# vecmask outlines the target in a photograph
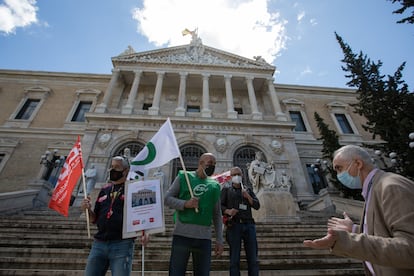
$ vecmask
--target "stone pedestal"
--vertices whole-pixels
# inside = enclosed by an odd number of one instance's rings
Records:
[[[274,222],[282,220],[296,220],[298,219],[297,215],[296,217],[297,205],[291,193],[286,191],[280,191],[272,189],[263,189],[257,193],[257,197],[261,205],[260,210],[252,210],[252,214],[256,222]]]
[[[51,183],[47,181],[42,179],[43,180],[37,179],[39,180],[35,180],[30,183],[30,186],[35,189],[39,191],[38,192],[32,201],[32,207],[35,208],[44,207],[48,206],[49,200],[50,202],[50,197],[53,191],[53,187]]]

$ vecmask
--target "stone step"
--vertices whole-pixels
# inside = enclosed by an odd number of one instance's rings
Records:
[[[86,258],[89,253],[89,248],[83,248],[79,249],[73,248],[44,248],[40,247],[28,248],[22,248],[0,247],[0,257],[21,257],[44,258]],[[301,258],[334,258],[334,256],[330,254],[328,250],[312,250],[307,248],[299,247],[295,248],[291,247],[266,249],[260,246],[259,249],[259,256],[261,260],[276,258],[280,259],[282,258],[286,259]],[[170,253],[170,247],[165,245],[160,247],[150,246],[147,247],[144,252],[146,259],[159,259],[163,260],[169,257]],[[135,252],[135,258],[141,259],[141,247],[137,245]],[[229,254],[227,245],[222,255],[226,258]],[[241,251],[241,257],[245,256],[245,252]]]
[[[364,274],[363,270],[359,268],[351,268],[346,270],[340,269],[326,269],[304,270],[280,270],[264,271],[260,271],[260,276],[328,276],[351,275],[363,276]],[[9,276],[9,275],[20,276],[84,276],[84,270],[33,270],[19,269],[14,271],[4,270],[0,269],[0,275]],[[133,271],[130,276],[139,276],[143,275],[150,276],[167,276],[169,271],[144,271],[144,274],[140,271]],[[230,272],[226,271],[215,271],[210,274],[213,276],[228,276]],[[247,272],[242,271],[240,276],[248,276]],[[193,275],[189,271],[186,275],[187,276]],[[108,271],[107,276],[112,275]]]
[[[69,217],[62,217],[53,211],[45,209],[29,211],[9,217],[0,217],[0,275],[82,275],[91,246],[92,238],[88,238],[85,215],[78,212],[70,212]],[[326,232],[326,217],[304,218],[293,221],[284,220],[274,223],[257,223],[257,229],[261,275],[265,276],[278,275],[363,275],[361,262],[357,260],[332,256],[328,250],[314,250],[304,247],[302,243],[303,239],[312,239],[322,237]],[[171,218],[172,212],[168,211],[166,215],[166,232],[151,235],[151,242],[145,249],[145,275],[153,276],[158,275],[167,275],[173,226]],[[228,246],[226,243],[223,256],[219,258],[213,257],[211,266],[212,276],[228,275]],[[137,244],[133,264],[133,275],[141,275],[142,259],[142,253],[141,246]],[[242,249],[241,268],[246,270],[245,253]],[[90,229],[92,236],[96,231],[96,226],[91,225]]]
[[[287,270],[292,269],[331,269],[346,265],[349,268],[361,268],[360,262],[352,259],[340,258],[331,258],[322,260],[319,258],[296,258],[294,259],[260,259],[259,263],[261,271],[270,270],[278,270],[283,269]],[[42,258],[20,257],[2,257],[0,261],[0,269],[11,269],[15,268],[22,269],[31,269],[35,270],[50,269],[61,269],[64,267],[69,270],[80,270],[84,269],[86,262],[86,258]],[[153,259],[145,263],[145,269],[149,271],[158,270],[168,271],[169,259],[168,256],[165,260]],[[228,267],[228,258],[218,258],[212,257],[211,271],[221,270]],[[133,271],[141,270],[141,258],[135,258],[133,262]],[[245,260],[241,260],[241,268],[246,269],[246,264]]]

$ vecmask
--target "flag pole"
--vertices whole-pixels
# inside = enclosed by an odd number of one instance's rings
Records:
[[[85,177],[84,168],[82,168],[82,182],[84,194],[84,199],[87,199],[87,192],[86,188]],[[87,224],[87,228],[88,238],[90,238],[90,227],[88,207],[87,209],[86,207],[85,211]]]
[[[142,276],[144,276],[145,271],[144,267],[145,261],[145,247],[142,241],[141,240],[142,250]],[[142,230],[142,239],[144,238],[145,240],[145,230]]]
[[[183,168],[184,174],[187,184],[190,194],[191,198],[195,197],[194,196],[192,188],[190,184],[190,183],[187,173],[184,163],[181,153],[179,156],[182,168]],[[195,212],[198,213],[198,208],[195,208]]]

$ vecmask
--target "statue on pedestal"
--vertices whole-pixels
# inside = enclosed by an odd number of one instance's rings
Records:
[[[257,151],[255,156],[255,160],[252,161],[248,166],[248,171],[249,179],[252,184],[254,193],[258,193],[262,188],[275,188],[276,173],[272,165],[264,162],[264,157],[262,152]]]
[[[258,151],[256,154],[255,158],[248,166],[248,171],[249,179],[252,184],[255,193],[260,202],[261,206],[259,210],[253,212],[254,219],[259,222],[267,222],[280,220],[281,218],[288,219],[296,219],[297,204],[296,204],[290,191],[292,184],[292,178],[283,170],[278,176],[273,164],[265,163],[264,157],[262,152]]]

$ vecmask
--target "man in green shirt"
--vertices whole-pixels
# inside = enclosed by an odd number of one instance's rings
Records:
[[[222,220],[220,198],[220,186],[217,181],[213,180],[210,176],[214,173],[216,161],[215,156],[211,153],[206,153],[200,156],[198,167],[196,171],[190,172],[180,171],[178,175],[167,192],[164,201],[165,205],[176,210],[175,217],[175,226],[173,235],[169,271],[169,276],[185,276],[187,265],[191,253],[192,255],[194,276],[208,276],[210,271],[212,244],[211,240],[212,236],[211,225],[214,225],[216,237],[215,251],[216,255],[221,255],[223,251]],[[188,189],[190,184],[192,192]],[[185,172],[188,177],[185,177]]]

